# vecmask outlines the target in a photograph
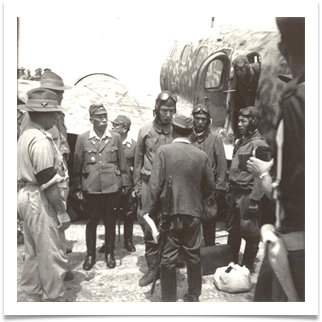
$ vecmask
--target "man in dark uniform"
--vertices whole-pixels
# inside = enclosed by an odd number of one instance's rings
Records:
[[[107,112],[105,108],[102,104],[94,104],[89,107],[89,112],[90,120],[93,125],[93,129],[78,136],[75,148],[74,167],[73,190],[79,200],[85,199],[89,210],[90,216],[89,220],[86,226],[86,235],[87,255],[83,265],[84,270],[90,270],[95,263],[96,253],[96,229],[101,216],[105,227],[105,257],[107,268],[115,268],[116,264],[114,256],[115,236],[116,213],[114,209],[117,206],[121,190],[128,191],[130,184],[126,167],[126,162],[120,134],[107,131]]]
[[[154,112],[155,117],[152,123],[143,126],[139,131],[135,156],[134,171],[134,190],[141,200],[142,208],[147,208],[150,203],[149,190],[149,186],[148,186],[155,155],[157,148],[163,145],[171,143],[173,140],[171,133],[171,120],[176,111],[177,97],[168,91],[163,91],[157,96]],[[153,239],[150,227],[144,220],[142,211],[138,211],[138,220],[143,230],[145,243],[145,255],[148,266],[148,271],[139,281],[139,286],[146,286],[152,283],[154,275],[156,271],[155,267],[158,253],[158,248]]]
[[[190,139],[192,144],[205,152],[208,156],[210,165],[213,172],[213,177],[216,184],[216,188],[211,195],[205,202],[205,206],[204,211],[208,213],[206,217],[212,217],[211,219],[203,222],[203,234],[205,245],[210,246],[215,245],[217,206],[216,198],[219,193],[224,194],[226,189],[227,163],[223,143],[220,135],[212,132],[210,127],[211,121],[209,110],[204,104],[198,104],[193,109],[192,113],[194,121],[194,127]]]
[[[260,147],[268,147],[267,143],[260,135],[258,131],[258,127],[260,120],[260,113],[258,109],[252,105],[239,111],[239,116],[238,129],[242,137],[238,139],[233,152],[233,156],[229,174],[229,180],[230,190],[232,194],[229,211],[227,215],[227,229],[229,233],[228,239],[228,243],[231,247],[233,261],[238,265],[238,257],[242,237],[246,242],[245,250],[243,257],[242,266],[246,266],[252,274],[255,271],[253,265],[259,248],[260,236],[260,232],[258,223],[260,214],[260,205],[263,195],[260,180],[254,176],[243,167],[242,156],[251,156],[255,148]]]
[[[280,122],[278,124],[276,141],[280,148],[277,153],[282,157],[277,160],[275,183],[270,174],[272,163],[264,162],[252,157],[248,162],[248,168],[251,172],[262,180],[262,186],[267,196],[272,200],[274,192],[276,201],[280,206],[280,212],[276,211],[277,220],[275,225],[265,225],[262,229],[262,239],[267,242],[268,248],[259,275],[254,301],[305,301],[305,184],[305,17],[283,17],[275,19],[281,34],[281,40],[278,46],[281,53],[286,59],[291,70],[293,78],[286,86],[281,96],[280,105],[282,110]],[[272,280],[268,281],[266,272],[275,260],[281,267],[275,266]],[[281,249],[285,248],[285,252],[280,251],[274,256],[274,249],[277,245]],[[289,267],[288,272],[285,267]]]
[[[188,292],[184,297],[184,301],[191,302],[197,302],[201,293],[202,279],[200,252],[202,241],[201,213],[203,209],[203,199],[209,197],[215,188],[212,171],[206,154],[190,144],[189,140],[193,127],[193,118],[180,115],[176,115],[173,120],[172,124],[174,141],[170,144],[159,147],[156,153],[149,185],[151,193],[151,204],[148,208],[144,208],[144,213],[148,213],[155,218],[163,206],[168,202],[165,198],[167,194],[167,178],[172,175],[172,210],[169,216],[160,219],[169,222],[169,228],[161,260],[161,280],[162,302],[176,302],[176,262],[178,258],[180,248],[182,248],[187,264],[188,286]]]
[[[136,141],[128,137],[128,133],[130,129],[131,125],[131,121],[128,117],[123,115],[119,115],[112,123],[113,127],[112,130],[117,133],[120,134],[126,160],[126,164],[129,178],[131,182],[131,187],[133,187],[133,180],[134,158],[136,146]],[[124,215],[124,246],[127,250],[135,253],[136,249],[133,243],[133,227],[134,219],[137,209],[135,201],[135,195],[133,196],[131,190],[128,190],[126,194],[121,195],[118,209],[119,215]],[[105,245],[103,245],[99,252],[104,254],[105,250]]]

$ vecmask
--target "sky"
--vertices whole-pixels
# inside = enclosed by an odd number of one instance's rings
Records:
[[[16,71],[17,65],[33,70],[39,67],[50,68],[62,76],[66,84],[73,84],[76,79],[92,72],[103,72],[114,75],[133,93],[138,95],[159,93],[159,76],[162,63],[168,53],[173,39],[196,37],[209,28],[212,15],[219,24],[221,18],[228,23],[228,16],[231,23],[256,24],[259,28],[270,17],[307,16],[307,41],[310,58],[307,64],[314,63],[314,68],[306,68],[309,94],[306,101],[310,111],[306,115],[309,131],[306,142],[309,165],[307,180],[309,194],[306,205],[315,207],[308,212],[310,220],[306,221],[311,233],[306,238],[309,245],[317,243],[317,208],[315,204],[318,199],[317,180],[311,181],[316,175],[318,138],[317,129],[317,83],[318,46],[317,35],[317,5],[312,1],[301,3],[224,3],[219,2],[207,3],[200,2],[186,3],[86,3],[44,3],[5,1],[4,38],[5,101],[4,105],[5,123],[4,151],[11,151],[16,145],[15,137],[10,134],[16,127],[16,111],[12,104],[16,99]],[[246,312],[265,314],[275,313],[284,314],[299,314],[312,311],[312,296],[316,295],[314,280],[307,284],[309,290],[307,303],[292,305],[258,307],[250,303],[219,303],[210,307],[203,303],[198,307],[203,307],[208,314],[239,314]],[[16,303],[16,269],[10,265],[10,270],[6,266],[5,276],[13,275],[11,279],[5,279],[5,308],[13,314],[26,314],[35,311],[24,303]],[[15,176],[9,171],[5,171],[5,208],[10,210],[15,202]],[[9,232],[16,232],[15,211],[5,211],[6,242],[10,239],[15,246],[16,235]],[[317,277],[316,252],[306,260],[311,271],[309,277]],[[15,263],[15,253],[11,247],[5,247],[5,258],[11,263]],[[86,306],[81,303],[70,303],[70,307],[86,314]],[[19,51],[17,51],[17,17],[22,17],[19,32]],[[8,155],[11,167],[16,168],[15,152]],[[145,307],[136,302],[129,313],[141,308],[141,313]],[[193,307],[184,306],[184,313],[195,314]],[[159,310],[152,302],[148,308]],[[41,314],[49,308],[43,304]],[[5,165],[8,164],[5,155]]]

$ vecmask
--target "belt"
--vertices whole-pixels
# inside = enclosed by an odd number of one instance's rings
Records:
[[[292,251],[303,250],[305,249],[305,235],[304,231],[298,231],[296,232],[292,232],[285,234],[278,233],[278,236],[282,239],[285,246],[288,251]]]

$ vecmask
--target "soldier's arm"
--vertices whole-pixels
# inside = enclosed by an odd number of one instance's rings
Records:
[[[33,143],[30,147],[29,151],[33,166],[33,170],[38,183],[56,212],[60,224],[57,228],[62,229],[67,229],[70,224],[70,218],[66,212],[67,208],[66,202],[67,198],[67,187],[61,183],[66,179],[57,173],[54,167],[54,153],[52,143],[47,138]]]
[[[122,179],[122,183],[123,187],[130,187],[131,185],[130,179],[129,179],[127,171],[126,162],[124,151],[121,139],[119,135],[118,135],[116,139],[117,140],[118,154],[118,165],[121,173]]]
[[[215,140],[215,142],[214,151],[217,163],[217,167],[216,172],[217,172],[216,183],[216,190],[221,190],[225,191],[226,190],[226,186],[227,166],[227,162],[224,147],[223,142],[220,136],[218,134]]]
[[[164,153],[161,149],[157,149],[154,161],[150,178],[149,183],[151,202],[151,204],[149,208],[144,209],[144,213],[148,213],[152,215],[152,217],[160,211],[159,206],[160,208],[160,197],[165,181],[165,166]]]
[[[72,191],[76,193],[81,190],[81,185],[82,171],[83,165],[84,159],[83,161],[84,155],[84,148],[83,144],[82,137],[79,135],[76,142],[74,156],[73,172],[72,183]]]
[[[134,171],[133,176],[134,186],[134,190],[141,192],[142,180],[141,170],[143,166],[144,154],[144,137],[141,128],[138,135],[138,138],[136,148],[134,162]]]

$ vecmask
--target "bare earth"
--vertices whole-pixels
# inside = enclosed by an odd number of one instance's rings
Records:
[[[133,240],[137,250],[134,254],[125,250],[123,246],[123,225],[121,225],[121,237],[119,243],[117,235],[115,252],[116,260],[116,268],[111,270],[107,268],[104,259],[104,254],[99,254],[98,251],[103,242],[104,234],[104,226],[100,224],[97,231],[97,248],[96,263],[93,269],[88,272],[83,270],[82,266],[86,255],[85,232],[86,221],[74,222],[66,232],[68,246],[72,248],[72,253],[68,254],[68,266],[74,275],[74,280],[65,283],[66,293],[66,297],[68,301],[79,302],[156,302],[161,301],[161,294],[160,281],[157,281],[156,287],[153,296],[150,295],[151,285],[144,287],[138,285],[139,280],[147,270],[144,254],[144,243],[142,230],[139,224],[135,224],[134,229],[134,236]],[[200,301],[205,302],[252,302],[259,269],[263,254],[263,248],[261,242],[259,252],[255,261],[256,267],[256,272],[251,277],[253,285],[250,292],[235,294],[226,293],[218,290],[213,283],[214,275],[204,276],[202,282],[202,293],[200,297]],[[177,269],[177,301],[182,302],[183,296],[187,290],[187,281],[186,268]],[[18,285],[17,302],[26,302],[26,297],[19,287],[19,282],[23,266],[24,245],[18,245],[17,258],[18,272],[17,281]],[[226,243],[227,238],[225,230],[218,232],[216,241],[222,244]],[[241,250],[243,252],[244,243]]]

